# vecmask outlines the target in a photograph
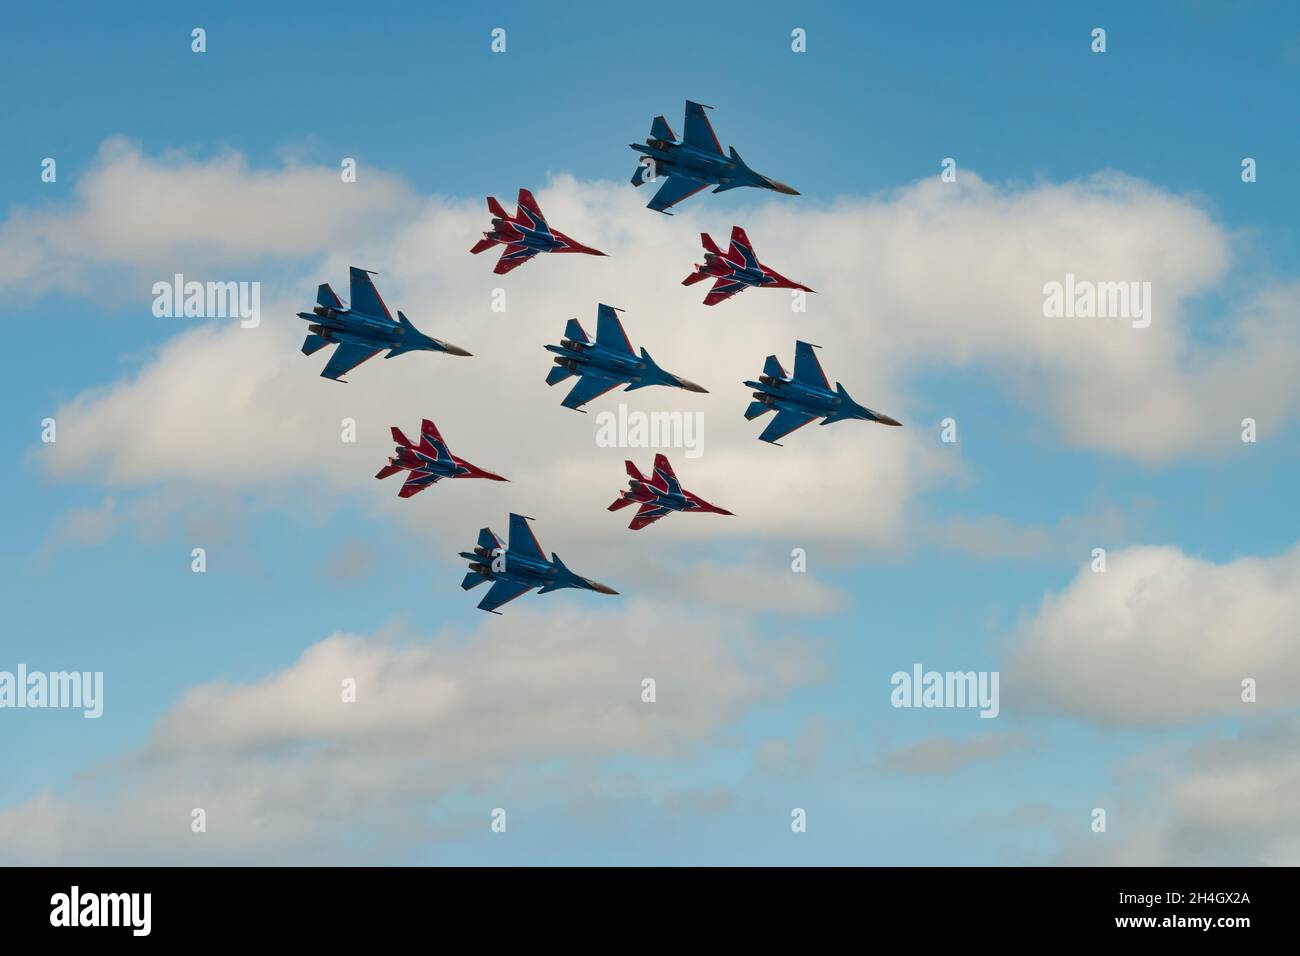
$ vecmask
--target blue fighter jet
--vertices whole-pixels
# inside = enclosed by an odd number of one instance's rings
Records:
[[[489,528],[480,529],[477,545],[473,552],[461,552],[460,556],[469,561],[469,570],[462,582],[461,588],[467,591],[490,580],[492,586],[477,607],[496,614],[496,608],[535,588],[542,594],[565,588],[579,588],[613,595],[619,593],[605,585],[578,575],[568,569],[554,551],[548,561],[525,516],[511,513],[509,517],[509,544],[503,541]]]
[[[630,182],[635,186],[666,176],[666,180],[646,207],[667,214],[668,208],[710,186],[715,186],[714,193],[744,186],[763,188],[790,195],[800,195],[795,189],[754,171],[746,164],[733,147],[724,153],[704,111],[708,107],[686,100],[684,138],[679,142],[663,115],[655,118],[646,145],[630,144],[630,148],[644,155]]]
[[[322,377],[343,382],[341,377],[379,352],[388,349],[387,359],[415,350],[440,351],[459,356],[472,355],[465,350],[425,335],[416,329],[399,309],[395,321],[374,285],[367,270],[350,267],[350,307],[344,305],[328,283],[319,286],[317,304],[312,313],[297,313],[299,317],[309,322],[309,333],[302,346],[303,355],[311,355],[331,344],[338,346],[322,372]]]
[[[746,386],[756,390],[745,415],[748,421],[774,410],[778,412],[759,437],[762,441],[778,444],[778,439],[818,418],[823,418],[822,425],[845,419],[861,419],[899,427],[901,422],[856,403],[839,382],[832,391],[811,344],[797,340],[793,377],[788,375],[775,355],[768,355],[759,381],[744,381]]]
[[[598,311],[597,335],[593,342],[576,318],[568,321],[564,337],[559,345],[545,345],[545,349],[556,354],[555,365],[546,378],[547,384],[552,386],[572,376],[579,376],[579,380],[561,403],[564,407],[581,410],[580,406],[621,385],[627,384],[627,391],[654,385],[663,385],[681,388],[694,392],[705,393],[706,389],[659,367],[643,347],[638,356],[631,344],[613,307],[601,304]]]

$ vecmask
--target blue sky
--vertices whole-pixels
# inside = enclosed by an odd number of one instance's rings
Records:
[[[1107,859],[1127,862],[1270,862],[1295,858],[1293,822],[1233,843],[1232,808],[1188,801],[1218,777],[1212,740],[1254,741],[1296,714],[1300,684],[1281,666],[1258,715],[1198,697],[1209,686],[1229,695],[1252,666],[1295,657],[1277,645],[1278,619],[1250,617],[1262,606],[1288,615],[1287,580],[1297,542],[1295,391],[1249,373],[1252,356],[1287,356],[1296,338],[1275,320],[1230,375],[1201,373],[1246,340],[1258,297],[1276,290],[1285,317],[1300,278],[1293,92],[1300,78],[1300,15],[1288,4],[1099,4],[1085,9],[816,5],[693,13],[686,29],[666,26],[670,15],[598,4],[501,4],[479,13],[372,4],[138,5],[128,17],[91,5],[56,19],[34,8],[17,9],[0,41],[8,148],[0,155],[0,249],[40,250],[34,274],[0,273],[10,343],[0,427],[9,507],[0,561],[8,612],[0,668],[104,670],[106,715],[0,710],[0,828],[38,832],[28,858],[78,830],[31,809],[43,796],[113,821],[140,787],[202,790],[205,768],[171,766],[149,747],[190,690],[204,685],[259,686],[332,634],[387,635],[400,644],[474,646],[485,665],[509,670],[520,644],[503,644],[457,587],[456,549],[439,527],[487,523],[501,531],[510,509],[538,517],[538,535],[575,567],[640,600],[629,627],[680,606],[723,622],[719,648],[744,638],[737,667],[763,646],[807,675],[743,693],[661,755],[647,739],[585,751],[558,739],[482,766],[465,757],[425,790],[416,763],[443,755],[397,750],[392,787],[346,793],[347,810],[319,822],[323,859],[398,863],[892,863],[934,865]],[[781,472],[780,515],[740,513],[726,533],[631,539],[620,523],[595,523],[606,501],[552,499],[540,479],[482,493],[470,515],[440,486],[395,510],[388,487],[367,480],[379,464],[370,450],[335,445],[259,479],[255,467],[225,472],[220,451],[204,450],[196,474],[164,466],[143,480],[126,466],[157,449],[76,455],[55,465],[38,440],[41,419],[84,412],[131,446],[130,416],[161,415],[168,394],[133,388],[195,329],[152,317],[143,291],[152,280],[212,264],[217,278],[259,278],[267,301],[308,303],[313,287],[361,256],[395,307],[425,288],[406,263],[496,286],[483,259],[417,247],[419,203],[447,249],[466,249],[487,224],[480,200],[532,185],[558,227],[597,246],[677,248],[628,331],[671,368],[709,370],[711,335],[740,335],[752,315],[782,334],[771,345],[786,361],[801,330],[782,310],[745,300],[704,311],[678,284],[701,221],[715,236],[749,215],[769,229],[750,229],[760,256],[821,290],[812,322],[831,378],[903,421],[911,443],[896,509],[873,493],[874,455],[889,456],[888,436],[852,422],[817,435],[803,474]],[[944,157],[955,157],[972,209],[995,237],[1022,207],[1089,211],[1093,225],[1055,260],[1073,269],[1072,249],[1096,250],[1078,271],[1148,232],[1121,276],[1167,275],[1178,373],[1162,386],[1155,356],[1129,379],[1100,345],[1091,360],[1046,346],[945,352],[902,297],[852,282],[855,260],[828,250],[869,235],[865,257],[911,241],[853,213],[919,209]],[[355,233],[339,228],[300,252],[257,241],[283,227],[286,207],[256,211],[235,230],[247,245],[215,251],[177,240],[174,265],[124,230],[50,241],[41,224],[103,202],[122,209],[148,196],[147,177],[170,165],[246,157],[237,184],[358,159],[369,205]],[[1208,632],[1182,635],[1205,651],[1193,673],[1139,620],[1118,653],[1094,627],[1097,661],[1168,661],[1170,680],[1149,690],[1179,701],[1153,719],[1042,673],[1076,622],[1044,605],[1045,596],[1129,606],[1154,586],[1144,572],[1092,597],[1088,558],[1151,546],[1167,553],[1155,570],[1246,596]],[[734,144],[755,167],[792,184],[800,198],[747,195],[747,190],[693,199],[674,223],[622,207],[639,142],[657,112],[679,126],[686,97],[713,105],[723,145]],[[556,398],[490,361],[513,340],[537,353],[566,317],[594,317],[592,286],[610,274],[546,260],[501,283],[536,312],[506,333],[467,324],[480,381],[521,404],[537,398],[556,458],[579,453]],[[453,450],[490,469],[538,464],[478,425],[473,397],[432,376],[410,379],[422,355],[358,369],[352,390],[384,394],[408,432],[432,406]],[[838,596],[737,611],[734,601],[682,598],[672,572],[699,574],[696,561],[739,567],[786,583],[791,547],[808,547],[816,585]],[[969,710],[905,711],[889,705],[889,676],[918,662],[939,669],[1004,671],[1002,715],[981,721]],[[1152,439],[1154,452],[1094,435],[1076,391],[1095,379],[1098,404],[1150,417],[1153,434],[1175,434],[1152,397],[1192,395],[1222,438]],[[122,821],[130,846],[85,847],[85,859],[263,860],[261,846],[176,847],[134,817]],[[723,428],[685,485],[720,504],[776,482],[761,464],[739,475],[706,465],[732,461]],[[335,429],[332,384],[316,380],[293,345],[282,354],[296,421]],[[145,162],[140,196],[82,192],[112,161],[100,144],[123,136]],[[530,597],[509,608],[534,629],[565,615],[620,613],[575,593]],[[802,511],[889,514],[887,532],[790,531]],[[864,447],[834,506],[809,491],[845,444]],[[739,418],[740,388],[716,374],[706,414]],[[279,756],[250,737],[238,755],[273,776]],[[179,457],[202,427],[204,402],[174,428]],[[1274,407],[1254,445],[1237,440],[1238,421]],[[339,745],[325,730],[295,745],[294,761]],[[621,480],[622,449],[603,455],[611,498]],[[506,805],[508,838],[488,832],[487,809]],[[961,436],[949,458],[937,422],[953,415]],[[1090,834],[1088,811],[1110,807],[1113,831]],[[210,573],[189,573],[189,548],[209,547]],[[921,773],[890,756],[942,753]],[[809,832],[790,833],[792,806],[809,810]],[[1097,174],[1121,173],[1130,188],[1088,185]],[[208,53],[190,52],[189,30],[207,29]],[[808,53],[790,52],[790,29],[808,30]],[[40,160],[58,159],[58,182],[40,182]],[[493,27],[507,29],[507,53],[488,51]],[[1107,53],[1088,50],[1093,27],[1107,29]],[[1243,184],[1243,156],[1258,160],[1259,182]],[[999,340],[998,307],[984,314],[989,340]],[[1060,273],[1025,269],[1026,288]],[[742,358],[756,372],[769,338]],[[163,237],[180,227],[152,206]],[[800,236],[779,238],[774,225],[789,221]],[[254,405],[259,421],[288,407]],[[375,832],[390,811],[400,832]],[[975,259],[941,274],[978,273]],[[1294,750],[1261,759],[1287,767]]]

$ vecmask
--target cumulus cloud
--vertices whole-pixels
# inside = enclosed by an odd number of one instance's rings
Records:
[[[213,269],[252,271],[267,279],[267,267],[308,261],[341,248],[361,249],[380,230],[405,217],[415,204],[409,188],[397,177],[370,169],[354,183],[343,183],[339,169],[291,163],[272,171],[251,168],[242,153],[226,152],[209,159],[178,151],[147,157],[136,144],[120,136],[106,140],[88,171],[76,181],[73,197],[66,202],[14,210],[0,226],[0,289],[7,297],[41,292],[57,287],[102,295],[101,282],[141,276],[167,280],[176,272],[194,273],[190,278],[214,279],[235,277],[197,274]]]
[[[564,767],[567,790],[600,789],[604,764],[631,756],[659,762],[696,754],[751,709],[778,701],[791,689],[817,679],[821,670],[800,640],[761,638],[743,622],[641,602],[610,611],[549,606],[544,614],[520,605],[467,633],[445,634],[428,643],[393,636],[334,635],[308,648],[294,665],[253,685],[210,684],[194,688],[156,724],[147,745],[125,759],[83,777],[67,796],[47,791],[0,815],[0,860],[82,863],[101,861],[328,861],[383,847],[390,838],[419,846],[461,826],[457,802],[469,794],[477,824],[487,820],[486,790],[515,792],[522,810],[533,776]],[[190,811],[199,806],[207,812],[207,834],[190,833]],[[642,680],[656,680],[656,703],[642,702]],[[343,681],[355,680],[356,703],[342,702]],[[675,789],[653,792],[650,798],[673,802]]]
[[[999,515],[953,515],[933,522],[926,532],[928,539],[949,550],[981,559],[1000,559],[1029,562],[1089,552],[1097,540],[1113,541],[1132,535],[1127,516],[1109,504],[1092,513],[1080,516],[1064,514],[1052,524],[1018,524]]]
[[[1097,800],[1107,811],[1107,832],[1063,841],[1057,861],[1075,865],[1212,866],[1300,866],[1300,720],[1292,717],[1266,726],[1252,728],[1236,736],[1213,736],[1184,749],[1142,752],[1117,769],[1115,786]]]
[[[1227,236],[1195,203],[1114,173],[1064,184],[998,188],[967,172],[959,185],[926,181],[876,199],[844,199],[828,207],[759,198],[739,215],[764,259],[819,289],[806,314],[792,313],[786,293],[752,290],[718,308],[703,308],[698,290],[676,284],[698,257],[697,232],[725,235],[728,224],[707,201],[688,205],[674,218],[650,215],[627,184],[580,183],[562,175],[537,192],[552,221],[611,256],[544,258],[503,279],[465,251],[487,220],[480,202],[415,197],[399,181],[368,171],[365,192],[324,168],[251,169],[240,156],[148,158],[115,140],[68,206],[15,214],[3,226],[4,241],[74,265],[104,258],[169,274],[182,269],[182,249],[225,260],[268,262],[276,277],[258,329],[214,321],[171,334],[183,320],[160,320],[160,352],[131,377],[81,393],[58,410],[62,441],[39,457],[50,475],[64,480],[94,478],[116,488],[178,484],[196,492],[301,484],[371,496],[379,510],[399,513],[370,476],[388,450],[387,426],[434,417],[458,453],[516,479],[507,491],[464,482],[431,491],[399,512],[418,532],[466,538],[496,513],[562,514],[575,536],[593,540],[614,526],[602,506],[621,485],[620,458],[648,461],[652,451],[596,447],[596,415],[625,403],[634,411],[700,412],[704,425],[703,457],[668,448],[686,485],[734,510],[740,519],[674,520],[640,534],[685,541],[759,536],[791,548],[828,542],[878,548],[898,545],[917,494],[960,471],[960,459],[913,410],[910,376],[944,367],[985,367],[1028,403],[1054,417],[1066,442],[1150,461],[1238,446],[1239,418],[1249,414],[1274,434],[1294,409],[1294,289],[1265,293],[1228,325],[1234,333],[1214,348],[1201,343],[1188,324],[1186,303],[1219,280],[1229,264]],[[320,280],[343,287],[349,263],[381,269],[380,290],[426,331],[475,351],[470,360],[420,353],[361,366],[344,386],[317,377],[326,356],[298,355],[304,325],[294,317]],[[584,416],[558,408],[561,389],[546,388],[544,343],[556,339],[569,316],[591,324],[600,301],[623,307],[629,335],[666,366],[712,389],[704,396],[662,389],[606,395]],[[851,422],[799,430],[782,450],[755,441],[761,423],[744,422],[742,379],[753,376],[769,351],[789,363],[795,337],[822,343],[826,370],[862,400],[905,421],[903,430]],[[1153,282],[1156,316],[1147,330],[1110,320],[1043,318],[1042,284],[1066,274]],[[151,189],[184,215],[118,215],[113,204]],[[345,417],[359,423],[357,443],[340,441]],[[506,312],[492,312],[493,289],[506,292]],[[52,277],[77,271],[41,266]]]
[[[741,519],[678,521],[646,533],[674,539],[762,537],[793,547],[826,541],[885,548],[899,543],[916,495],[960,470],[959,458],[913,410],[910,376],[947,367],[983,367],[1034,410],[1051,415],[1066,443],[1152,462],[1239,447],[1240,418],[1256,417],[1264,435],[1277,434],[1295,410],[1296,289],[1265,292],[1225,323],[1231,334],[1212,346],[1192,332],[1186,305],[1222,278],[1230,258],[1224,231],[1191,201],[1114,173],[1070,183],[999,188],[967,172],[959,184],[922,182],[885,197],[843,200],[827,207],[761,198],[739,215],[765,260],[817,288],[806,314],[792,313],[785,293],[752,290],[714,309],[703,308],[698,290],[676,284],[698,257],[697,232],[725,235],[729,225],[707,201],[685,206],[674,218],[650,215],[627,184],[579,183],[562,175],[537,192],[552,221],[611,256],[542,258],[504,279],[465,250],[487,221],[479,202],[414,197],[399,181],[368,171],[364,193],[326,168],[251,169],[241,157],[152,159],[114,141],[69,206],[16,214],[2,226],[3,246],[39,250],[42,275],[77,274],[58,262],[119,261],[171,275],[189,254],[272,264],[276,292],[264,297],[261,328],[212,323],[173,334],[134,376],[77,395],[58,411],[62,441],[41,459],[51,476],[70,480],[90,475],[114,487],[180,483],[197,491],[312,482],[376,498],[380,510],[397,508],[369,477],[388,450],[387,426],[435,417],[458,453],[517,479],[507,492],[466,482],[432,491],[400,513],[421,532],[465,537],[495,513],[564,514],[577,535],[591,539],[613,527],[601,504],[621,484],[620,458],[648,461],[651,451],[597,448],[595,415],[626,402],[632,410],[700,412],[704,423],[703,458],[668,449],[686,485],[736,510]],[[326,356],[299,356],[303,325],[294,316],[321,280],[343,287],[348,263],[381,269],[380,290],[426,331],[476,352],[470,360],[421,353],[363,365],[345,387],[317,377]],[[629,334],[666,366],[712,389],[707,397],[660,389],[605,396],[584,417],[559,408],[560,389],[546,389],[544,343],[556,339],[569,316],[591,324],[600,301],[623,307]],[[760,424],[743,421],[744,388],[770,351],[789,363],[795,337],[820,343],[826,369],[861,401],[901,418],[909,427],[892,430],[855,422],[799,430],[781,450],[754,441]],[[1071,272],[1085,279],[1151,281],[1156,310],[1150,329],[1103,319],[1045,319],[1042,285]],[[151,189],[174,213],[118,215],[114,204]],[[339,441],[344,417],[360,425],[356,445]],[[506,290],[507,312],[490,309],[496,288]],[[161,320],[160,337],[189,320]]]
[[[1015,636],[1003,669],[1007,705],[1046,710],[1111,727],[1160,725],[1222,716],[1246,717],[1300,706],[1300,660],[1296,622],[1300,620],[1300,546],[1272,558],[1249,557],[1219,564],[1190,556],[1173,547],[1135,547],[1109,553],[1105,573],[1084,566],[1064,592],[1048,596]],[[1258,682],[1258,702],[1242,703],[1243,683],[1247,678]]]

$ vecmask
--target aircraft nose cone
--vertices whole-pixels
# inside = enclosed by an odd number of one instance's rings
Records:
[[[768,178],[768,182],[771,188],[780,193],[788,195],[800,195],[800,193],[792,187],[786,184]]]
[[[677,382],[682,389],[697,393],[708,393],[706,389],[695,383],[677,376]]]
[[[886,415],[877,413],[876,416],[877,421],[882,424],[892,426],[901,427],[902,423]]]
[[[619,592],[599,582],[589,579],[584,579],[591,589],[599,593],[611,595],[618,595]]]
[[[472,353],[457,346],[442,342],[438,343],[444,351],[451,355],[465,357],[472,357]]]

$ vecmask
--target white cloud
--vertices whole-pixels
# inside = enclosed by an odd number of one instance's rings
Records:
[[[1113,173],[1074,183],[998,188],[967,172],[959,185],[927,181],[875,200],[844,200],[829,208],[757,197],[749,213],[723,217],[705,200],[671,218],[651,215],[627,184],[579,183],[561,176],[538,196],[556,225],[611,254],[611,258],[545,257],[502,279],[466,251],[488,216],[478,201],[417,200],[403,185],[372,170],[364,194],[323,167],[257,172],[235,155],[207,161],[148,158],[112,142],[70,209],[18,214],[3,225],[3,246],[43,249],[42,273],[65,276],[96,256],[172,274],[191,249],[216,261],[318,260],[312,270],[279,268],[273,288],[297,293],[264,297],[260,329],[211,324],[173,336],[135,376],[78,396],[58,411],[62,441],[42,459],[56,478],[95,476],[114,486],[176,482],[196,489],[313,482],[375,496],[386,511],[397,508],[369,477],[387,452],[387,426],[434,416],[459,453],[517,479],[515,486],[437,488],[399,512],[460,537],[506,509],[570,517],[583,537],[613,525],[595,505],[620,485],[619,459],[651,455],[595,448],[595,419],[558,408],[562,390],[542,385],[549,358],[541,349],[573,315],[590,324],[598,301],[624,307],[629,334],[664,365],[711,388],[708,397],[660,389],[606,396],[591,409],[701,410],[705,417],[704,458],[673,456],[685,483],[744,516],[723,521],[674,521],[673,540],[759,535],[797,546],[828,539],[882,547],[899,542],[915,494],[961,468],[952,446],[939,446],[936,425],[912,416],[911,373],[975,364],[1009,385],[1025,403],[1054,417],[1067,443],[1150,461],[1240,448],[1239,420],[1255,416],[1266,439],[1283,428],[1296,406],[1296,289],[1261,294],[1218,346],[1203,345],[1188,327],[1187,302],[1223,277],[1230,248],[1225,233],[1191,202]],[[346,387],[317,377],[326,357],[297,354],[304,327],[292,314],[308,305],[319,280],[342,286],[349,261],[381,270],[381,291],[427,332],[475,351],[471,360],[419,353],[361,366]],[[772,351],[788,364],[796,337],[821,343],[827,371],[862,401],[904,420],[904,430],[851,422],[800,430],[782,450],[755,441],[761,426],[740,417],[748,396],[741,385]],[[753,291],[713,309],[701,307],[699,289],[676,285],[698,257],[697,231],[724,235],[732,219],[743,221],[765,260],[817,288],[806,315],[791,314],[785,293]],[[1153,282],[1157,313],[1148,330],[1106,320],[1043,318],[1042,284],[1065,274]],[[114,204],[142,193],[164,197],[170,213],[119,215]],[[337,423],[348,416],[362,425],[358,445],[341,445]],[[507,313],[490,311],[491,290],[507,289]],[[157,320],[161,338],[189,320]],[[430,520],[452,506],[463,521]]]
[[[1020,628],[1004,666],[1004,697],[1008,705],[1054,711],[1107,726],[1156,725],[1223,716],[1243,718],[1300,706],[1300,659],[1296,624],[1300,619],[1300,546],[1274,558],[1251,557],[1220,564],[1191,557],[1172,547],[1139,547],[1110,552],[1105,573],[1083,567],[1063,593],[1047,596],[1036,614]],[[1258,683],[1258,702],[1242,703],[1242,681],[1249,677]]]
[[[1098,804],[1107,808],[1107,832],[1063,841],[1057,860],[1072,865],[1210,866],[1300,866],[1300,748],[1296,744],[1300,723],[1294,717],[1232,737],[1213,736],[1181,751],[1140,752],[1119,768],[1115,788],[1098,798]]]
[[[116,136],[104,142],[91,168],[76,181],[74,199],[58,205],[13,211],[0,228],[0,290],[8,297],[64,287],[103,297],[101,282],[141,276],[167,280],[176,272],[193,273],[190,278],[230,278],[199,274],[211,269],[262,271],[276,263],[307,261],[340,249],[362,250],[381,230],[406,217],[417,203],[401,179],[377,170],[366,170],[356,183],[343,183],[338,169],[289,163],[279,170],[253,170],[242,155],[231,151],[206,160],[180,151],[146,157],[135,143]],[[141,303],[151,303],[147,283],[138,285]]]
[[[603,762],[634,757],[661,762],[692,756],[752,708],[776,702],[789,690],[817,678],[821,672],[801,640],[759,638],[745,622],[635,601],[609,610],[575,604],[537,611],[519,603],[466,634],[444,634],[431,644],[386,637],[333,636],[309,648],[292,666],[254,685],[209,684],[193,689],[158,722],[147,745],[125,760],[85,776],[67,798],[47,792],[0,814],[0,860],[73,863],[113,861],[330,861],[381,848],[392,836],[415,845],[440,838],[440,827],[458,826],[458,798],[488,789],[516,793],[514,806],[528,806],[532,776],[562,765],[571,791],[601,786]],[[196,806],[207,811],[208,833],[190,833],[190,812]],[[657,680],[657,702],[643,703],[641,681],[648,676]],[[341,702],[341,681],[356,680],[357,703]],[[646,795],[671,801],[674,788],[657,793]],[[486,825],[488,803],[476,817]]]

